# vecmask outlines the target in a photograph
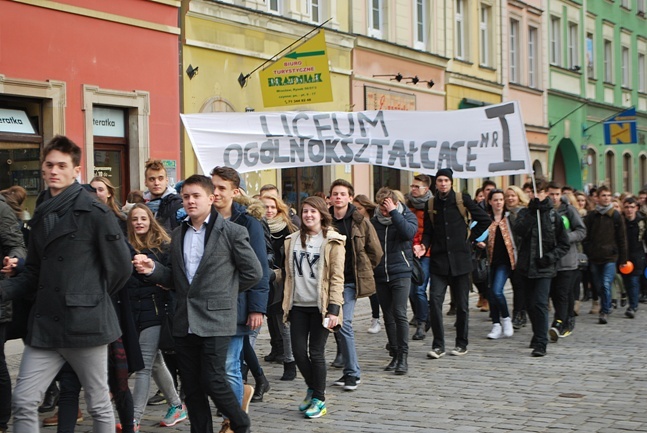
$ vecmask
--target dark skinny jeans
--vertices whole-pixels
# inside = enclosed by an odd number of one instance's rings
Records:
[[[293,353],[296,364],[308,387],[313,390],[313,397],[321,401],[325,401],[326,376],[327,370],[325,358],[325,346],[330,331],[322,326],[322,314],[317,307],[301,307],[295,306],[290,310],[289,317]]]

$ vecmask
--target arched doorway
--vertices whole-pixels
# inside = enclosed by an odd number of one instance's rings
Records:
[[[573,142],[569,139],[564,138],[560,142],[556,150],[553,161],[553,167],[552,171],[554,180],[564,185],[569,185],[576,189],[582,189],[582,179],[580,158]]]

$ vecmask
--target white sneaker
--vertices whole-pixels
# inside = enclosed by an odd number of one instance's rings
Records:
[[[381,328],[380,321],[379,323],[379,318],[372,318],[371,320],[371,324],[367,331],[368,333],[372,334],[376,334],[380,332]]]
[[[506,337],[510,337],[514,335],[514,330],[511,317],[506,317],[508,318],[503,318],[501,319],[503,331],[503,335]]]
[[[494,323],[493,326],[492,330],[487,336],[488,339],[498,339],[502,338],[503,334],[502,328],[500,323]]]

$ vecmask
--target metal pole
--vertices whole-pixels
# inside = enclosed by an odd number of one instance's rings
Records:
[[[536,210],[537,214],[538,229],[539,245],[539,255],[541,259],[543,256],[543,250],[542,233],[541,224],[540,213],[539,209]],[[532,181],[535,198],[537,198],[536,179],[535,181],[534,170],[531,174]]]

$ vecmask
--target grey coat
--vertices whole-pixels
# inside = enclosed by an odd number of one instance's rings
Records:
[[[83,189],[69,210],[60,220],[46,240],[42,219],[32,227],[31,231],[25,270],[17,276],[0,282],[0,295],[5,299],[26,298],[35,300],[29,318],[26,344],[37,348],[80,348],[97,346],[115,341],[122,334],[110,296],[122,288],[131,273],[132,265],[129,249],[121,231],[111,211]]]
[[[6,256],[13,258],[25,259],[26,255],[26,250],[23,235],[20,229],[20,222],[11,208],[5,201],[5,197],[0,194],[0,248],[1,260]],[[0,323],[5,323],[11,321],[13,312],[12,301],[7,301],[0,304]],[[0,274],[0,279],[4,279],[4,274]]]
[[[557,264],[557,271],[574,270],[578,269],[579,262],[578,261],[578,244],[583,241],[586,236],[587,231],[582,219],[576,209],[571,205],[563,201],[557,209],[557,212],[559,216],[568,218],[571,227],[567,230],[566,229],[570,245],[569,251],[560,260]]]
[[[173,326],[173,335],[177,337],[187,336],[189,330],[200,337],[231,336],[236,334],[237,310],[238,294],[255,285],[263,275],[262,267],[250,243],[246,228],[225,220],[213,209],[206,232],[204,253],[191,283],[187,279],[183,253],[184,238],[188,225],[183,223],[173,231],[169,261],[166,266],[156,262],[154,271],[149,277],[150,281],[176,290],[176,307]]]

